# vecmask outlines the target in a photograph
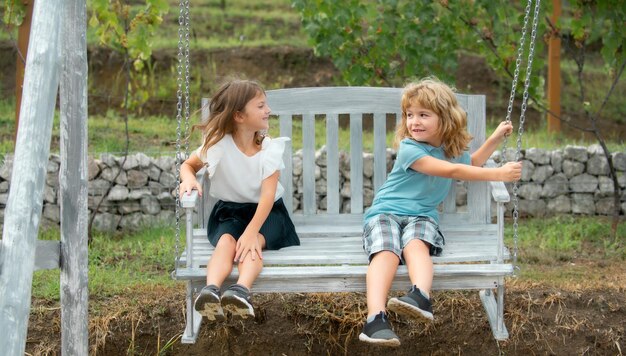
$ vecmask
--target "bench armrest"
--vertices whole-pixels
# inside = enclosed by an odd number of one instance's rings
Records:
[[[180,204],[182,208],[195,208],[199,197],[198,191],[194,189],[189,195],[185,194],[180,198]]]
[[[180,200],[180,206],[183,208],[195,208],[197,205],[199,199],[199,195],[197,190],[192,190],[191,195],[183,195]],[[205,173],[206,170],[204,168],[197,172],[196,177],[201,187],[204,187],[204,180],[208,178]]]
[[[500,181],[490,181],[491,192],[493,197],[494,201],[498,203],[505,203],[510,201],[510,196],[508,192],[504,183]],[[498,167],[494,161],[490,159],[485,165],[485,167],[494,168]]]

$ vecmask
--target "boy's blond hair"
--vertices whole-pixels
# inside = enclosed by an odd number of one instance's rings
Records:
[[[467,114],[461,107],[458,102],[452,88],[435,78],[429,77],[421,80],[417,82],[408,84],[404,89],[401,100],[402,118],[396,129],[396,135],[394,145],[397,148],[402,140],[406,138],[411,138],[411,135],[407,128],[407,110],[411,105],[418,104],[423,107],[434,112],[440,118],[438,134],[440,135],[444,151],[447,158],[451,158],[460,156],[464,150],[467,150],[472,137],[467,131]]]

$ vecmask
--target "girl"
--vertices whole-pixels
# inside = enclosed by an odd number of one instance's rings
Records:
[[[180,194],[188,194],[195,188],[201,196],[203,191],[196,178],[196,173],[207,164],[211,181],[210,195],[218,200],[209,217],[207,232],[208,238],[215,250],[207,265],[207,286],[202,289],[194,303],[194,308],[210,320],[225,321],[224,308],[241,317],[254,316],[254,309],[250,300],[250,290],[254,281],[263,268],[262,250],[266,248],[271,250],[299,244],[299,239],[281,197],[284,191],[279,182],[279,171],[284,168],[282,158],[287,138],[270,139],[261,134],[268,129],[268,121],[271,110],[266,101],[265,91],[254,81],[234,80],[221,86],[211,100],[209,120],[205,123],[194,127],[202,130],[204,142],[181,166]],[[222,296],[220,290],[224,281],[230,274],[236,262],[239,274],[237,283],[228,287]]]
[[[503,122],[478,150],[471,155],[466,150],[471,139],[466,129],[466,114],[457,102],[454,92],[446,85],[434,79],[427,79],[408,85],[403,92],[401,103],[402,119],[396,131],[396,147],[399,143],[397,159],[386,181],[377,192],[372,205],[366,212],[364,218],[364,248],[370,259],[366,278],[368,314],[367,321],[358,339],[366,342],[390,346],[401,345],[398,336],[392,331],[386,316],[386,307],[393,312],[420,319],[433,320],[432,308],[429,296],[433,277],[433,265],[430,255],[439,255],[442,251],[444,240],[439,228],[437,207],[447,196],[452,180],[516,181],[521,177],[521,162],[511,162],[499,168],[485,168],[481,167],[505,137],[512,132],[512,124]],[[385,300],[400,262],[406,264],[413,287],[405,296]]]

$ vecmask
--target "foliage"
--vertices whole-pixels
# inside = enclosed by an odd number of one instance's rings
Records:
[[[10,26],[20,26],[22,22],[25,15],[26,7],[22,0],[4,0],[4,8],[3,21],[5,25]]]
[[[317,54],[331,57],[347,82],[353,85],[397,85],[411,77],[420,77],[433,74],[448,82],[453,79],[457,65],[456,54],[460,49],[480,53],[501,78],[512,77],[518,53],[525,10],[518,2],[483,0],[436,1],[430,2],[403,0],[358,1],[354,0],[338,2],[331,0],[295,0],[294,5],[301,13],[304,27]],[[550,24],[547,15],[551,13],[550,2],[543,1],[540,11],[530,87],[531,96],[537,100],[542,100],[544,83],[541,72],[545,64],[543,34],[554,25],[557,32],[564,36],[571,36],[579,49],[598,44],[607,69],[614,74],[626,58],[624,50],[626,38],[626,5],[624,0],[613,1],[607,0],[579,0],[567,4],[560,23]],[[533,8],[531,12],[525,46],[529,44]],[[518,85],[522,85],[524,77],[520,77]],[[528,56],[526,50],[522,55],[523,60]]]
[[[343,80],[352,85],[384,85],[391,86],[401,84],[405,77],[422,76],[432,73],[436,74],[443,79],[450,80],[454,74],[456,66],[456,52],[460,47],[460,38],[456,35],[463,26],[458,22],[451,21],[450,12],[437,2],[382,0],[377,2],[318,0],[313,1],[297,0],[293,4],[301,13],[305,31],[310,35],[316,54],[331,57],[338,69],[342,72]]]
[[[124,55],[128,67],[132,62],[132,70],[125,68],[131,72],[128,89],[132,96],[128,103],[130,109],[138,107],[147,101],[151,92],[150,87],[155,85],[153,78],[151,65],[152,43],[157,27],[162,23],[164,15],[168,12],[169,6],[166,0],[145,0],[145,6],[140,8],[128,5],[119,0],[93,0],[91,4],[92,14],[88,24],[95,29],[101,44],[109,47]]]

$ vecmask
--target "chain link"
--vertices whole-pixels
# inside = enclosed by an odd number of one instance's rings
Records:
[[[527,104],[529,94],[528,91],[532,69],[532,64],[533,60],[540,6],[540,0],[535,1],[531,31],[524,84],[524,88],[520,113],[520,119],[514,161],[519,161],[521,157],[522,142]],[[511,122],[511,115],[518,82],[522,56],[524,50],[529,18],[531,12],[532,0],[528,0],[525,12],[524,22],[517,55],[516,64],[507,111],[506,122]],[[518,255],[519,200],[518,196],[519,190],[519,182],[515,181],[512,188],[513,198],[513,259],[514,275],[517,275],[517,271],[519,267],[517,263]],[[505,137],[502,150],[502,162],[506,163],[508,159],[507,151],[507,137]]]
[[[183,60],[184,44],[183,37],[185,25],[185,2],[181,0],[179,4],[179,27],[178,32],[179,38],[178,42],[177,87],[177,115],[176,113],[177,125],[176,133],[177,135],[175,161],[176,177],[177,179],[175,191],[175,269],[178,269],[180,262],[180,177],[180,168],[181,164],[179,154],[181,150],[181,123],[183,115],[183,89],[187,92],[187,85],[183,88]]]
[[[527,35],[527,30],[532,4],[532,0],[528,0],[526,5],[522,33],[520,37],[514,73],[508,105],[505,122],[511,122],[511,118],[517,86],[525,43]],[[507,154],[508,135],[507,137],[506,135],[502,147],[502,162],[506,163],[508,159]]]
[[[534,46],[536,41],[536,37],[540,6],[540,0],[537,0],[535,4],[531,36],[524,83],[524,89],[520,114],[520,121],[518,130],[517,145],[517,149],[515,157],[515,162],[520,160],[522,144],[521,140],[524,132],[525,115],[527,107],[528,95],[529,97],[528,89],[530,84],[530,80],[532,72],[532,65],[534,54]],[[514,247],[513,264],[515,269],[519,269],[517,264],[518,246],[518,235],[519,201],[518,196],[519,186],[519,182],[515,181],[513,186],[514,206],[514,222],[513,226],[514,232]]]

